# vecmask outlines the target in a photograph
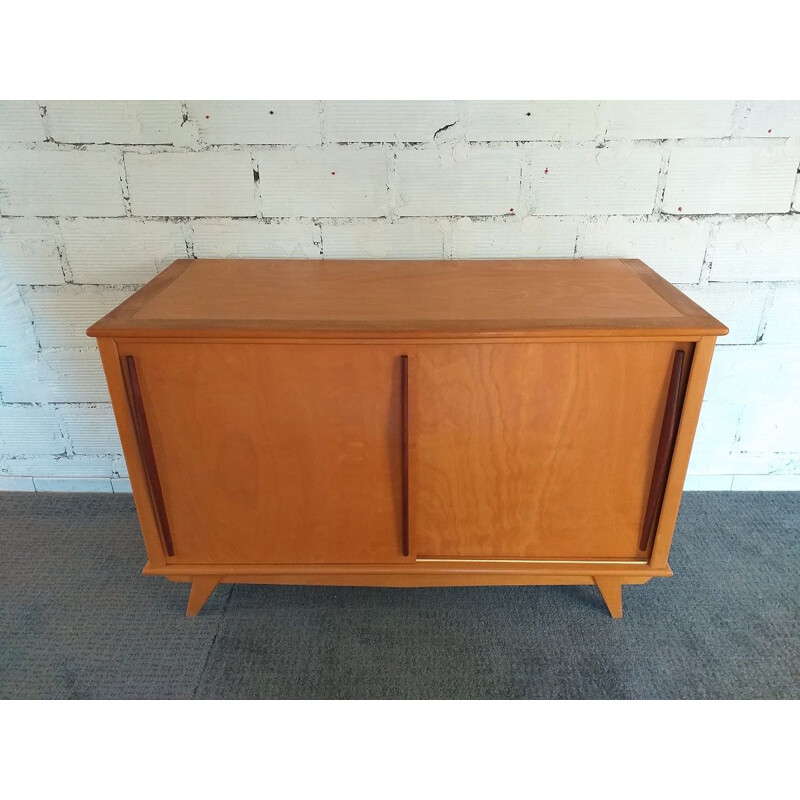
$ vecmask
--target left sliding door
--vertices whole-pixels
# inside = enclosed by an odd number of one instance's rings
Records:
[[[381,563],[403,561],[407,532],[404,507],[403,430],[404,359],[398,347],[379,345],[237,343],[233,342],[119,342],[119,353],[141,461],[148,475],[152,503],[157,513],[160,492],[168,563],[202,564]]]

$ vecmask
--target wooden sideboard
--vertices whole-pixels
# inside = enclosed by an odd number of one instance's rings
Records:
[[[148,555],[144,573],[192,583],[187,614],[196,615],[219,582],[402,586],[530,584],[595,584],[615,618],[622,614],[622,586],[671,575],[667,559],[714,344],[728,329],[639,260],[396,261],[182,260],[175,262],[87,331],[97,338]]]

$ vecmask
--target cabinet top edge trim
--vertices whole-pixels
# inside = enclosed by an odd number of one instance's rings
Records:
[[[181,343],[212,344],[233,344],[335,345],[418,346],[464,344],[532,344],[536,343],[647,342],[663,341],[695,343],[703,339],[717,339],[715,335],[708,332],[684,331],[677,330],[655,334],[647,332],[610,330],[598,333],[584,331],[568,333],[556,332],[544,334],[530,333],[495,336],[464,335],[440,336],[426,334],[415,336],[403,333],[387,336],[377,336],[373,334],[332,336],[326,337],[293,333],[285,335],[259,335],[251,331],[243,331],[235,335],[228,336],[215,331],[196,332],[172,331],[133,332],[129,331],[113,332],[97,337],[99,342],[114,342],[120,345],[133,344]]]
[[[244,259],[181,259],[172,264],[88,329],[89,337],[212,335],[224,338],[242,336],[329,338],[467,337],[492,338],[567,335],[648,335],[671,334],[724,335],[728,328],[642,262],[634,259],[515,259],[452,261],[379,261]]]

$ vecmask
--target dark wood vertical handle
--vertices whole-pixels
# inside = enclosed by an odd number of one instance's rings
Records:
[[[154,454],[140,389],[134,357],[128,354],[124,359],[124,370],[130,407],[139,450],[151,498],[158,530],[166,553],[170,557],[175,555]]]
[[[676,350],[674,357],[668,390],[666,404],[656,456],[655,464],[639,547],[641,551],[646,551],[652,536],[653,530],[656,526],[662,504],[680,417],[680,388],[686,354],[684,350]]]
[[[408,355],[401,355],[401,426],[402,476],[402,556],[408,556],[410,551],[409,542],[409,482],[408,423],[409,414],[408,403]]]

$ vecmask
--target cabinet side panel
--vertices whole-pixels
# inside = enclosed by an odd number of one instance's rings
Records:
[[[677,436],[651,557],[651,565],[655,567],[666,566],[679,508],[690,457],[715,344],[717,337],[703,337],[695,346]]]
[[[166,562],[162,544],[157,525],[129,405],[117,346],[115,341],[108,339],[98,339],[98,345],[103,368],[108,386],[116,422],[119,432],[137,511],[150,564],[154,566],[163,566]]]

